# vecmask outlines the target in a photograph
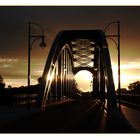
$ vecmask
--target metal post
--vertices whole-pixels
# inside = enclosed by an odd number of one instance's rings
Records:
[[[28,97],[27,101],[28,99],[27,103],[28,101],[27,106],[27,110],[31,109],[30,108],[30,89],[29,91],[30,85],[30,48],[31,50],[30,43],[30,23],[29,21],[29,25],[28,38]]]
[[[118,20],[118,97],[119,95],[118,101],[119,105],[119,109],[121,109],[121,105],[120,101],[121,91],[120,92],[121,88],[121,84],[120,73],[120,23]]]
[[[105,33],[106,31],[110,25],[115,24],[113,23],[117,23],[118,27],[118,35],[108,35],[105,37],[107,37],[113,41],[117,47],[118,53],[118,109],[121,109],[120,96],[121,98],[121,81],[120,76],[121,78],[120,67],[120,21],[114,21],[116,22],[112,22],[107,25],[104,30]],[[117,37],[118,38],[118,42],[116,44],[116,42],[113,38],[113,37]]]
[[[28,97],[27,102],[27,110],[30,110],[30,61],[31,49],[34,42],[39,39],[42,39],[42,43],[41,41],[40,46],[42,48],[44,48],[46,45],[44,41],[44,32],[42,27],[38,24],[29,22],[28,25],[28,89],[27,90],[28,94],[27,99]],[[38,27],[41,31],[42,35],[34,35],[36,36],[31,35],[31,24],[32,24]],[[32,37],[32,41],[31,39]]]

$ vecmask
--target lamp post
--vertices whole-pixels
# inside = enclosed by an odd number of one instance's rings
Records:
[[[110,39],[114,42],[117,47],[118,53],[118,95],[119,99],[118,97],[118,103],[119,107],[117,108],[121,109],[120,97],[121,93],[120,88],[121,90],[121,85],[120,74],[121,76],[120,69],[120,21],[114,21],[110,23],[105,27],[104,31],[106,34],[106,31],[108,28],[109,27],[113,24],[117,24],[117,27],[118,31],[116,32],[118,32],[116,36],[116,34],[114,35],[115,34],[107,35],[105,36]],[[112,38],[116,38],[117,36],[118,41],[117,39],[117,44],[116,41]]]
[[[30,86],[30,59],[32,46],[34,42],[40,39],[42,39],[42,43],[41,41],[40,46],[41,48],[45,48],[46,45],[44,41],[44,33],[43,29],[39,24],[35,23],[33,23],[29,22],[28,25],[28,97],[27,110],[31,109],[30,108],[30,90],[29,92]],[[37,27],[38,27],[41,32],[41,35],[32,35],[31,32],[31,25],[33,25]]]

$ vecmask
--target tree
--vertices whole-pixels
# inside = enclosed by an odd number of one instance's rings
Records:
[[[0,94],[3,94],[5,89],[5,85],[3,77],[0,75]]]
[[[130,91],[140,91],[140,81],[135,81],[137,82],[130,83],[128,87]]]
[[[43,84],[45,81],[46,80],[42,77],[39,77],[38,80],[37,80],[39,85]]]
[[[3,90],[5,87],[5,85],[3,77],[0,75],[0,90]]]
[[[42,77],[39,77],[38,80],[38,84],[41,84],[42,82]]]
[[[127,94],[127,92],[128,92],[126,88],[121,88],[120,90],[121,94]],[[116,93],[118,93],[118,89],[117,88]]]
[[[10,85],[8,85],[8,89],[11,89],[13,87]]]

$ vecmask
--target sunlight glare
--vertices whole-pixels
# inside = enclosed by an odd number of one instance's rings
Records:
[[[139,80],[140,79],[140,75],[139,75],[135,72],[138,68],[138,65],[140,64],[134,63],[136,64],[132,63],[133,64],[128,63],[130,64],[122,64],[121,67],[121,88],[126,88],[128,89],[129,84]],[[113,75],[115,87],[115,89],[118,89],[118,68],[116,64],[113,64]],[[133,70],[133,72],[130,72],[130,70]]]
[[[92,77],[92,73],[88,72],[90,71],[84,70],[79,71],[75,76],[75,79],[81,91],[86,92],[87,91],[91,91],[92,90],[91,87],[91,83],[93,78]]]

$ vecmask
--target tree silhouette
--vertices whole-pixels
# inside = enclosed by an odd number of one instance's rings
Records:
[[[39,77],[38,79],[38,83],[41,84],[42,80],[42,77]]]
[[[42,77],[39,77],[37,80],[39,85],[43,84],[45,81],[46,80]]]
[[[13,87],[10,85],[8,85],[8,89],[11,89]]]
[[[4,80],[2,76],[0,74],[0,92],[2,92],[4,90],[5,86]]]
[[[132,91],[136,93],[140,92],[140,81],[135,81],[137,82],[130,83],[128,87],[130,91]]]

